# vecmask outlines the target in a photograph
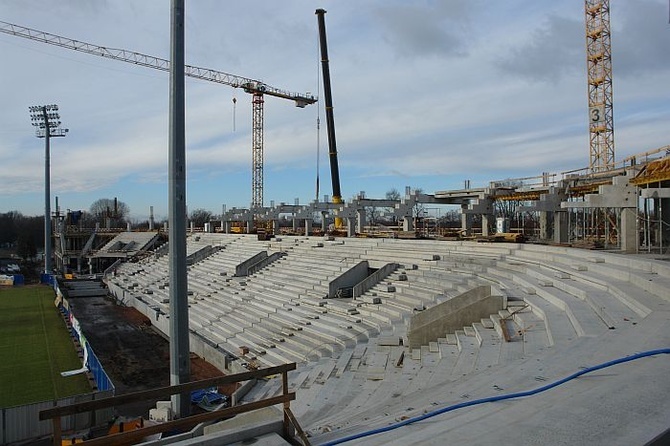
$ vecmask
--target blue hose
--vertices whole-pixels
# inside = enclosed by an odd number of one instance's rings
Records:
[[[448,412],[463,408],[491,402],[530,396],[546,391],[565,383],[582,375],[613,366],[645,357],[663,354],[670,354],[670,348],[651,350],[599,364],[591,367],[587,367],[564,378],[533,390],[493,396],[460,403],[429,412],[425,414],[383,427],[363,432],[324,443],[320,446],[330,446],[339,444],[381,433],[386,432]]]

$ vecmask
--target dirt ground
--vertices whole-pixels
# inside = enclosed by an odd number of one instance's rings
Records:
[[[169,385],[169,342],[152,327],[149,319],[133,308],[117,305],[111,297],[80,297],[68,299],[88,341],[114,384],[118,395]],[[195,354],[191,354],[191,380],[198,380],[225,375],[221,371]],[[156,405],[154,401],[143,404],[123,406],[118,408],[119,415],[130,416],[148,416],[148,410]],[[218,389],[222,393],[229,396],[235,389],[235,384]]]

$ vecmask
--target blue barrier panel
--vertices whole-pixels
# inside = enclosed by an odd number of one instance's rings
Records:
[[[88,343],[87,342],[86,347],[88,351],[88,367],[94,378],[99,391],[113,390],[114,386],[106,373],[99,360]]]
[[[111,380],[107,374],[92,348],[86,340],[85,336],[77,331],[78,324],[73,313],[62,305],[59,306],[59,307],[65,318],[71,322],[71,329],[70,329],[72,337],[78,341],[82,347],[86,349],[86,364],[84,364],[89,370],[95,379],[96,385],[99,391],[114,390],[115,388]]]
[[[50,274],[42,273],[40,276],[40,283],[49,285],[54,286],[55,282],[55,278],[54,275]]]
[[[24,285],[25,283],[25,279],[23,275],[21,274],[15,274],[13,275],[14,279],[14,286],[20,285]]]

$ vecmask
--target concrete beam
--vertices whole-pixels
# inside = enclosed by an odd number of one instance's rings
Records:
[[[586,194],[584,202],[562,202],[561,207],[565,209],[568,208],[637,208],[637,198],[635,186],[631,185],[628,181],[629,178],[625,176],[616,176],[612,178],[612,184],[599,186],[598,194]]]
[[[658,198],[670,198],[670,187],[664,188],[640,188],[640,197],[645,199]]]
[[[533,201],[526,205],[519,206],[519,212],[533,212],[537,211],[542,212],[552,212],[563,211],[561,205],[566,199],[565,189],[552,186],[549,188],[548,193],[540,195],[540,200]]]
[[[465,214],[472,214],[493,215],[493,200],[490,198],[479,198],[471,201],[470,203],[461,205],[461,212]]]

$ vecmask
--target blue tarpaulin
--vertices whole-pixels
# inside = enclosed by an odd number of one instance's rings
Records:
[[[217,410],[228,405],[228,397],[219,393],[217,387],[212,387],[210,388],[202,389],[191,392],[191,402],[208,411]]]

